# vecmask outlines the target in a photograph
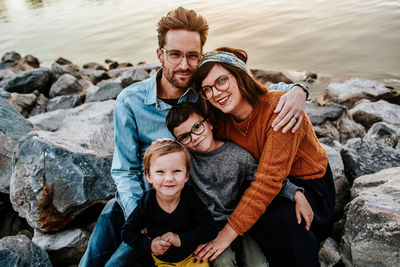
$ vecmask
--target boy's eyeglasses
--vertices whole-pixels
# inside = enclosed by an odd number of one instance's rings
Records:
[[[186,55],[181,51],[179,50],[167,50],[163,48],[160,48],[162,52],[166,54],[167,61],[171,64],[177,65],[181,63],[182,59],[185,57],[189,65],[193,66],[197,66],[202,56],[202,54],[198,52],[187,52]]]
[[[189,144],[192,140],[192,138],[191,134],[199,135],[203,133],[205,129],[204,123],[206,120],[207,119],[203,119],[203,120],[194,124],[190,132],[185,133],[177,137],[177,141],[184,145],[185,145]]]
[[[219,91],[226,91],[229,87],[230,86],[229,81],[229,77],[233,75],[231,74],[229,75],[222,75],[216,79],[214,85],[210,86],[204,86],[201,88],[200,95],[205,99],[211,99],[213,96],[213,87],[217,89]]]

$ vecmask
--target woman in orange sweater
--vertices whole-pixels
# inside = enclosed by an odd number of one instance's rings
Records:
[[[252,184],[245,192],[240,202],[228,220],[227,224],[220,232],[216,239],[196,250],[197,258],[212,260],[225,250],[236,237],[248,231],[255,239],[263,250],[271,266],[319,266],[318,255],[319,244],[325,237],[334,207],[335,199],[335,192],[332,175],[328,162],[327,154],[319,142],[313,130],[311,123],[306,114],[300,124],[295,123],[300,119],[295,114],[289,123],[291,127],[296,124],[297,131],[284,133],[274,130],[272,123],[276,117],[274,110],[283,92],[269,90],[252,77],[246,63],[248,54],[242,50],[225,47],[204,55],[200,63],[195,79],[196,87],[200,95],[205,99],[207,116],[216,127],[218,138],[232,141],[251,152],[260,163]],[[305,189],[304,193],[314,212],[314,219],[310,228],[304,226],[296,216],[294,203],[277,196],[286,177],[295,184]]]

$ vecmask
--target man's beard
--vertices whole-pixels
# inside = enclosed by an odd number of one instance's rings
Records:
[[[180,89],[185,90],[188,88],[192,81],[194,71],[190,70],[191,69],[186,69],[186,70],[168,71],[165,72],[165,77],[169,83],[175,87]],[[175,74],[179,74],[180,73],[187,73],[192,74],[192,75],[189,80],[181,81],[179,79],[175,78]]]

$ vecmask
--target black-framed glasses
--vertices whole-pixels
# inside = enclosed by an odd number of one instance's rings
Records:
[[[211,99],[213,96],[213,87],[217,89],[219,91],[226,91],[229,87],[229,77],[231,77],[233,75],[231,74],[228,75],[222,75],[218,77],[215,81],[214,85],[209,86],[211,85],[204,86],[201,88],[200,95],[205,99]]]
[[[182,59],[185,57],[189,65],[193,66],[197,66],[202,56],[202,54],[198,52],[187,52],[186,55],[181,51],[179,50],[167,50],[163,48],[160,48],[162,52],[166,54],[167,61],[171,64],[172,64],[176,65],[181,63]]]
[[[185,145],[189,144],[192,140],[192,133],[196,135],[199,135],[203,133],[205,129],[204,123],[206,120],[207,119],[203,119],[203,120],[194,124],[190,132],[185,133],[177,137],[177,141],[184,145]]]

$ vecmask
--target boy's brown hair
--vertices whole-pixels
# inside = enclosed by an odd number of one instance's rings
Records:
[[[145,173],[149,173],[150,169],[150,164],[152,157],[158,157],[177,152],[183,152],[185,156],[186,160],[186,164],[187,174],[191,173],[190,172],[190,170],[191,160],[190,155],[186,148],[183,145],[176,141],[171,139],[161,139],[152,143],[147,149],[144,155],[143,162]]]
[[[201,48],[203,48],[207,38],[209,26],[205,18],[200,15],[193,10],[189,10],[182,7],[179,7],[174,10],[169,12],[166,16],[162,17],[158,23],[158,29],[157,27],[158,36],[159,48],[163,48],[165,44],[165,36],[169,30],[184,30],[196,32],[200,33]]]
[[[166,118],[166,123],[167,127],[171,133],[173,135],[176,137],[173,131],[177,127],[187,120],[190,116],[190,115],[195,113],[204,118],[206,118],[204,112],[198,104],[189,102],[184,102],[179,104],[172,107],[168,114]]]

